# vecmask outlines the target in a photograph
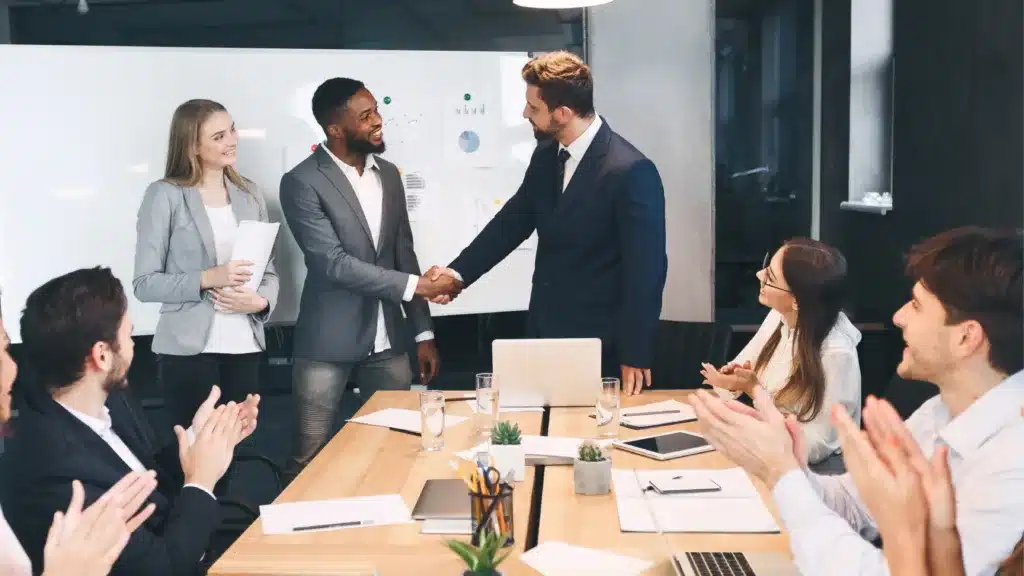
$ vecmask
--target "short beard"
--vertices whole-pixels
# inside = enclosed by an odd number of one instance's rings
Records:
[[[363,155],[376,154],[380,154],[384,153],[386,149],[386,145],[383,141],[378,145],[373,144],[367,140],[351,134],[345,134],[347,148],[351,151]]]
[[[128,380],[127,375],[128,371],[127,367],[123,367],[119,358],[116,358],[110,372],[107,376],[103,384],[103,390],[108,394],[120,390],[125,390],[128,386]]]

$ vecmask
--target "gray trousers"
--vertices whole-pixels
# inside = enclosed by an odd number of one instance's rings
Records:
[[[349,381],[354,381],[359,388],[361,397],[368,400],[376,390],[410,390],[413,376],[407,354],[387,350],[378,354],[374,354],[357,363],[335,363],[314,361],[301,358],[293,358],[293,390],[296,404],[297,434],[293,455],[288,464],[286,474],[289,480],[298,475],[328,441],[345,390]]]

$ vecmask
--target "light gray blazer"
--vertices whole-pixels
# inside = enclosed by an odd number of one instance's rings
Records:
[[[200,289],[201,271],[217,266],[213,231],[198,188],[180,186],[160,179],[148,186],[138,213],[133,287],[136,298],[143,302],[161,302],[162,306],[152,345],[153,353],[173,355],[193,355],[201,353],[206,345],[215,312],[210,293]],[[247,192],[229,181],[227,185],[230,204],[237,220],[270,221],[263,194],[251,183]],[[277,302],[279,283],[272,256],[257,292],[268,300],[269,308],[262,313],[249,315],[250,325],[261,348],[265,349],[263,324],[269,317]]]
[[[355,362],[363,360],[373,351],[378,319],[378,304],[382,305],[388,337],[394,351],[403,351],[415,335],[432,329],[428,303],[416,295],[408,303],[402,300],[411,275],[419,276],[421,272],[415,252],[402,181],[397,168],[385,160],[375,156],[383,191],[382,214],[378,245],[374,247],[369,226],[359,200],[346,176],[321,145],[308,157],[283,176],[280,185],[281,206],[290,229],[303,253],[307,271],[294,335],[293,352],[295,356],[323,362]],[[403,316],[403,308],[414,332],[410,336]]]

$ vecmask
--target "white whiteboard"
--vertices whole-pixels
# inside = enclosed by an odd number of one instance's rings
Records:
[[[328,77],[347,76],[363,80],[378,100],[385,123],[386,158],[398,165],[405,180],[416,249],[422,267],[448,264],[517,189],[536,143],[531,128],[521,116],[526,90],[519,71],[528,58],[526,53],[468,52],[152,48],[0,45],[0,250],[0,283],[11,341],[20,342],[19,315],[30,292],[49,279],[80,267],[110,266],[130,295],[133,272],[136,214],[147,184],[163,175],[170,118],[177,105],[191,98],[209,98],[225,105],[239,128],[238,169],[265,191],[273,220],[284,223],[278,199],[278,184],[282,174],[307,156],[324,135],[312,116],[310,101],[314,89]],[[533,237],[448,307],[431,305],[434,315],[524,310],[528,307],[536,241]],[[272,324],[294,323],[305,270],[301,254],[286,226],[282,226],[277,263],[283,284]],[[130,297],[129,309],[137,335],[153,334],[158,316],[158,304],[142,304]]]

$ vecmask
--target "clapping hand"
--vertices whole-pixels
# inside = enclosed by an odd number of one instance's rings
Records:
[[[750,362],[746,360],[743,364],[731,363],[717,370],[712,364],[702,363],[701,374],[707,383],[714,387],[735,392],[745,393],[752,396],[753,388],[760,386],[759,379],[752,369]]]
[[[227,470],[232,459],[235,445],[241,440],[243,433],[243,420],[240,414],[241,406],[232,402],[216,408],[197,432],[194,442],[190,443],[185,431],[181,426],[175,426],[174,430],[178,440],[180,461],[186,484],[194,484],[211,491]]]
[[[72,497],[66,512],[56,512],[44,546],[44,576],[102,576],[108,574],[112,566],[127,544],[132,533],[150,517],[155,509],[155,504],[149,504],[139,513],[139,509],[156,487],[155,473],[147,472],[130,472],[83,512],[84,492],[82,484],[76,480],[72,482]]]
[[[239,442],[249,437],[256,430],[258,419],[260,395],[249,394],[244,402],[239,405],[239,414],[242,421],[242,430]],[[197,410],[192,420],[191,428],[194,434],[201,430],[208,419],[214,412],[221,395],[221,389],[214,384],[208,397]]]

